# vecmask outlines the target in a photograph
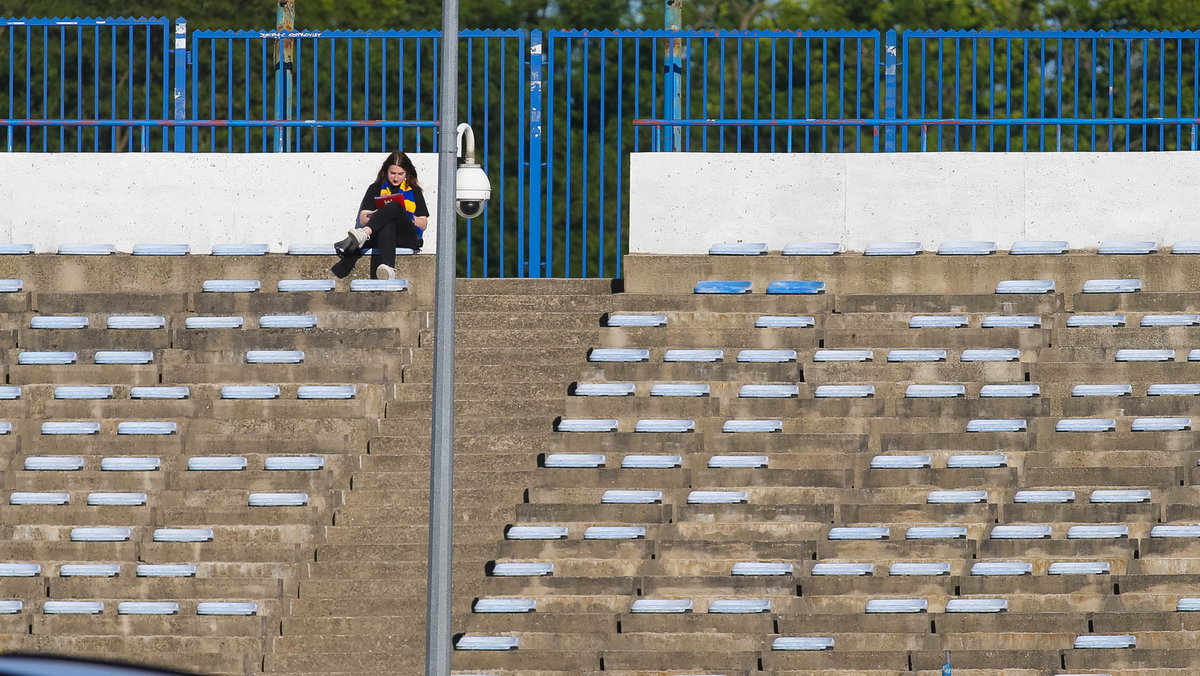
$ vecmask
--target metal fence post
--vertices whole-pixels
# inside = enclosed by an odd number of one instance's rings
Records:
[[[295,39],[278,37],[275,46],[275,78],[274,119],[291,119]],[[279,0],[276,15],[276,32],[281,35],[295,30],[295,0]],[[277,127],[274,131],[274,152],[282,152],[291,147],[291,130]]]
[[[884,100],[884,118],[888,120],[897,120],[897,32],[893,29],[887,31],[885,38],[884,69],[884,81],[885,85]],[[896,152],[896,128],[893,124],[884,128],[884,152]]]
[[[663,66],[664,118],[668,120],[677,120],[682,118],[682,82],[683,40],[679,37],[668,37],[666,41],[666,51],[664,55]],[[664,11],[664,30],[679,33],[682,25],[682,8],[683,0],[665,0]],[[661,150],[670,152],[682,150],[682,128],[677,126],[658,128],[656,136],[661,138]]]
[[[187,61],[188,57],[187,44],[187,20],[182,18],[176,18],[173,55],[173,112],[175,121],[182,121],[187,119]],[[177,125],[174,129],[172,150],[176,152],[187,152],[186,140],[187,128]]]
[[[530,33],[528,61],[529,75],[529,92],[528,129],[529,145],[527,157],[526,176],[528,183],[529,203],[524,228],[528,245],[527,268],[521,271],[522,276],[535,278],[544,276],[542,253],[543,192],[542,181],[544,170],[542,157],[543,151],[542,123],[543,45],[541,30],[534,29]]]

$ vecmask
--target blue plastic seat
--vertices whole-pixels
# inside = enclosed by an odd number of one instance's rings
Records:
[[[71,255],[102,256],[111,255],[116,252],[116,247],[111,244],[75,243],[65,243],[59,245],[57,252],[60,255]]]
[[[1064,254],[1069,251],[1069,244],[1065,241],[1018,241],[1013,244],[1009,253],[1012,255],[1057,255]]]
[[[327,292],[334,291],[336,286],[336,281],[331,279],[293,279],[289,280],[280,280],[277,285],[278,292]]]
[[[951,241],[942,243],[937,250],[937,255],[990,255],[995,253],[996,249],[996,243],[992,241]]]
[[[743,242],[734,242],[732,243],[723,243],[711,245],[708,251],[709,255],[755,256],[767,254],[767,243]]]
[[[351,281],[350,286],[350,291],[355,292],[398,292],[408,290],[410,285],[408,279],[379,280],[365,279],[356,279]]]
[[[842,244],[834,242],[793,242],[785,245],[782,251],[782,255],[787,256],[831,256],[840,254],[844,249]]]
[[[134,244],[132,251],[132,255],[139,256],[183,256],[190,253],[190,246],[186,244]]]
[[[981,320],[981,328],[1021,328],[1026,329],[1042,327],[1042,317],[1035,315],[986,315]]]
[[[262,256],[267,254],[269,248],[267,244],[220,243],[212,245],[211,254],[214,256]]]
[[[1110,240],[1101,242],[1098,248],[1098,254],[1115,255],[1145,255],[1157,252],[1157,244],[1153,241],[1136,241]]]
[[[708,280],[697,282],[694,288],[694,293],[699,294],[743,294],[750,293],[752,286],[752,282],[746,281]]]
[[[810,316],[771,316],[765,315],[757,318],[755,324],[755,328],[812,328],[815,324],[815,318]]]
[[[906,241],[902,242],[874,242],[867,245],[864,251],[864,255],[869,256],[914,256],[920,253],[922,246],[921,242]]]
[[[825,283],[821,281],[782,280],[770,282],[765,293],[772,295],[813,295],[825,293]]]
[[[337,255],[333,244],[315,243],[295,243],[288,246],[287,255],[311,255],[332,256]]]
[[[225,280],[207,280],[202,283],[202,291],[209,293],[248,293],[260,291],[261,283],[259,280]]]

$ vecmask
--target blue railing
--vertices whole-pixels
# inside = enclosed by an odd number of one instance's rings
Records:
[[[697,152],[818,152],[1114,150],[1195,150],[1200,103],[1200,32],[1151,32],[907,31],[511,31],[462,31],[458,118],[472,123],[496,196],[483,216],[460,227],[460,271],[467,276],[619,276],[628,237],[628,154],[667,148]],[[1,116],[8,151],[377,152],[396,148],[421,152],[436,151],[438,31],[191,31],[185,20],[147,19],[0,19]]]

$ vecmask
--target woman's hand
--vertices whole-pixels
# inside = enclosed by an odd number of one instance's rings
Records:
[[[375,210],[364,210],[360,212],[358,220],[360,226],[366,226],[370,218],[375,212]]]
[[[427,228],[428,221],[428,217],[420,216],[422,217],[414,217],[414,225],[419,228],[423,231]]]

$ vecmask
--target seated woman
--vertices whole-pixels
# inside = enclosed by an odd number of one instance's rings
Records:
[[[375,250],[370,263],[376,279],[396,279],[395,260],[397,247],[408,248],[418,252],[423,243],[422,236],[428,222],[429,212],[418,179],[417,172],[410,158],[403,152],[397,151],[387,155],[374,181],[367,189],[361,202],[356,228],[350,230],[346,238],[334,245],[339,256],[346,256],[370,245]]]

